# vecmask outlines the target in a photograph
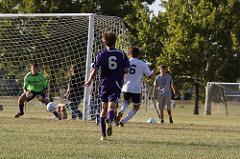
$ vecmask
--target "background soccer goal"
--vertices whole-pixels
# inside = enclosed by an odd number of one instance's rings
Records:
[[[129,41],[126,30],[122,19],[117,17],[103,16],[92,14],[0,14],[0,87],[0,97],[1,105],[17,105],[17,100],[23,91],[23,78],[30,70],[30,64],[33,62],[37,62],[40,67],[40,72],[42,72],[48,80],[49,87],[48,91],[48,95],[51,101],[55,101],[57,103],[62,103],[66,102],[61,98],[67,89],[67,83],[70,77],[69,67],[74,64],[78,65],[79,74],[85,78],[85,82],[89,78],[91,64],[96,54],[103,50],[104,46],[102,42],[102,36],[104,32],[111,31],[117,35],[117,39],[116,48],[120,49],[126,52],[129,46]],[[85,120],[87,119],[89,96],[89,88],[87,88],[84,93],[83,108],[83,116]]]
[[[227,115],[238,115],[240,102],[240,83],[234,83],[214,82],[208,82],[207,85],[206,89],[205,106],[204,114],[207,115],[216,114],[216,113],[220,114],[221,113]]]

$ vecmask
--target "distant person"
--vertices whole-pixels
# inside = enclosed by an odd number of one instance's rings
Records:
[[[129,60],[125,53],[122,51],[116,49],[115,46],[117,36],[112,32],[108,32],[103,34],[102,40],[105,46],[106,46],[106,50],[103,51],[98,54],[94,62],[93,66],[93,70],[88,80],[85,84],[84,87],[86,86],[90,86],[93,79],[99,70],[101,69],[100,79],[101,81],[100,88],[101,86],[100,93],[100,99],[102,102],[102,109],[100,117],[101,129],[102,136],[100,140],[102,141],[107,139],[106,136],[106,129],[107,131],[108,136],[112,136],[112,124],[111,124],[114,118],[116,111],[116,104],[118,100],[120,97],[122,85],[123,77],[124,74],[128,73],[129,65]]]
[[[68,106],[70,107],[72,118],[73,120],[77,118],[81,120],[82,118],[82,113],[78,108],[82,99],[83,99],[84,90],[83,87],[84,81],[84,77],[82,76],[80,76],[79,71],[77,67],[77,65],[73,65],[70,67],[71,77],[68,83],[68,87],[67,91],[63,96],[64,99],[68,99],[69,103]]]
[[[39,67],[37,63],[32,63],[30,67],[31,72],[30,72],[25,76],[24,81],[24,93],[20,96],[18,101],[19,109],[19,114],[18,112],[15,116],[15,118],[17,118],[24,115],[24,103],[30,101],[36,97],[37,99],[46,105],[49,103],[49,100],[47,96],[48,85],[47,80],[42,73],[39,72]],[[57,111],[53,112],[57,119],[60,119],[58,114]]]
[[[177,94],[176,89],[171,76],[170,75],[166,73],[166,66],[162,65],[160,67],[160,75],[159,75],[155,78],[153,92],[153,97],[155,97],[156,90],[157,90],[158,104],[160,114],[161,120],[160,118],[160,123],[163,124],[164,122],[164,113],[163,115],[164,106],[166,105],[167,110],[169,117],[170,124],[171,123],[173,123],[172,115],[171,110],[171,86],[172,88],[174,93],[174,97],[177,98]]]
[[[154,71],[150,71],[150,70],[147,64],[141,60],[140,60],[136,58],[140,55],[140,51],[138,47],[131,47],[128,52],[128,54],[130,58],[129,63],[130,61],[130,69],[129,73],[125,74],[124,79],[124,84],[122,89],[124,96],[124,101],[121,109],[117,115],[116,118],[116,122],[118,122],[120,127],[124,126],[124,124],[128,122],[136,113],[139,110],[141,102],[141,89],[142,83],[141,81],[143,73],[149,78],[152,78],[154,74]],[[126,110],[128,106],[131,102],[133,103],[133,107],[124,119],[123,119],[119,122],[119,121]]]

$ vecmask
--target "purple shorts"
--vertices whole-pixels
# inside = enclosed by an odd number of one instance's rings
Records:
[[[100,100],[103,102],[107,102],[105,103],[112,101],[118,102],[118,98],[119,99],[121,94],[122,82],[114,81],[103,81],[101,84],[100,96]]]

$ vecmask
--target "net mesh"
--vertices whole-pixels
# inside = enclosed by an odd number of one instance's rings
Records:
[[[205,114],[209,115],[213,113],[220,113],[228,115],[234,115],[240,114],[239,108],[240,98],[240,83],[209,83],[207,89],[206,99],[205,106]]]
[[[66,16],[58,14],[60,15],[44,16],[29,15],[16,17],[17,16],[0,16],[0,88],[0,92],[1,104],[5,105],[9,104],[13,105],[17,105],[17,99],[23,92],[23,84],[25,75],[30,71],[30,64],[33,62],[37,62],[40,67],[40,72],[48,79],[48,96],[51,101],[56,101],[59,103],[67,102],[61,98],[66,93],[71,73],[70,73],[69,68],[73,65],[77,65],[80,77],[78,78],[85,78],[87,54],[88,40],[92,40],[91,52],[93,61],[95,57],[100,51],[104,50],[104,46],[102,40],[103,33],[110,31],[114,32],[117,36],[116,48],[126,52],[129,45],[129,42],[123,22],[120,18],[94,15],[93,35],[93,39],[88,39],[89,24],[90,16],[82,15]],[[93,80],[93,87],[98,87],[98,79]],[[99,94],[98,89],[91,89],[90,94],[92,93]]]

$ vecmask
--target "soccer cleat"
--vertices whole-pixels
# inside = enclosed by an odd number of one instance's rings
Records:
[[[122,121],[119,122],[119,127],[124,127],[124,122]]]
[[[116,115],[115,119],[115,123],[119,123],[119,122],[121,119],[123,114],[120,112]]]
[[[113,135],[112,134],[112,126],[111,122],[109,118],[106,118],[105,121],[107,134],[109,136]]]
[[[164,120],[160,120],[159,124],[160,122],[160,124],[164,124]]]
[[[55,117],[54,119],[58,120],[62,120],[62,117]]]
[[[108,139],[107,138],[106,136],[102,136],[100,139],[100,141],[104,141]]]
[[[173,124],[173,121],[171,116],[169,119],[171,124]]]
[[[14,116],[16,117],[14,118],[17,118],[25,114],[20,112]]]

